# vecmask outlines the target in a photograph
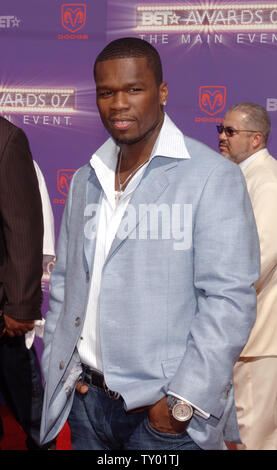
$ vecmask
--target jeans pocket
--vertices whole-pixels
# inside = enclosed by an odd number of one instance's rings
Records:
[[[148,415],[146,416],[143,423],[143,428],[144,442],[141,444],[146,444],[146,446],[141,448],[156,450],[179,450],[201,450],[199,446],[192,440],[190,436],[186,430],[180,433],[174,434],[159,431],[152,427],[149,421]]]
[[[146,416],[145,421],[145,426],[148,432],[152,433],[151,434],[161,438],[168,439],[176,440],[177,439],[185,439],[188,435],[187,431],[185,430],[179,433],[169,433],[157,430],[151,425],[149,420],[149,416]]]

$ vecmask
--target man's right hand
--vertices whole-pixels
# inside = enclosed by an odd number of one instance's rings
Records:
[[[5,333],[10,337],[20,336],[23,335],[34,328],[34,321],[19,321],[15,319],[4,314],[5,327],[3,331],[3,333]]]

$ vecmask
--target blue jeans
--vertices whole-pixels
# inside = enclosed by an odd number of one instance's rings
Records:
[[[108,397],[104,390],[90,385],[87,394],[81,395],[76,391],[72,408],[68,420],[71,431],[72,450],[145,450],[149,449],[154,450],[201,450],[191,439],[186,431],[179,434],[167,434],[154,430],[149,423],[147,410],[135,413],[127,413],[124,409],[122,400],[113,400]]]

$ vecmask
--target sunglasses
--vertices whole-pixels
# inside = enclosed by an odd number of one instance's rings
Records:
[[[241,130],[233,129],[233,128],[228,126],[226,127],[222,126],[224,125],[217,125],[217,130],[220,135],[223,131],[224,131],[227,137],[231,137],[235,135],[234,134],[241,132],[259,132],[261,131],[247,130]]]

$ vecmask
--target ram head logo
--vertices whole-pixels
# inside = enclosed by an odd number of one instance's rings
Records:
[[[212,116],[218,113],[224,109],[226,102],[226,86],[201,86],[199,89],[199,105],[202,110],[206,113]]]
[[[62,20],[62,25],[68,30],[73,33],[79,30],[84,27],[86,20],[86,4],[63,4],[61,12]]]
[[[72,169],[59,169],[57,173],[57,187],[60,193],[67,197],[71,180],[76,170]]]

